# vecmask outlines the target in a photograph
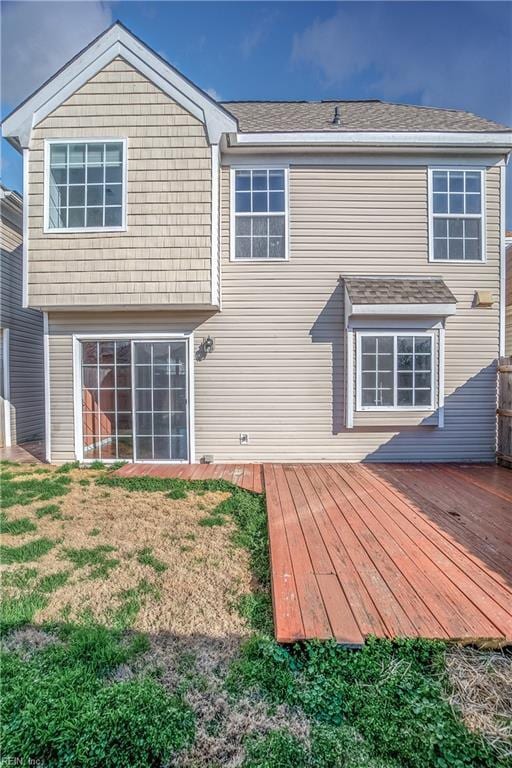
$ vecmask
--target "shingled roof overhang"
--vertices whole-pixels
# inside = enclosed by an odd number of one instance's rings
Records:
[[[444,317],[455,314],[457,300],[442,279],[431,277],[420,278],[416,277],[389,277],[375,276],[343,277],[345,291],[345,317],[360,316],[381,316],[385,317],[402,316],[417,316]]]

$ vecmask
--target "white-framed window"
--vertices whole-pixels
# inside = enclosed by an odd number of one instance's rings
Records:
[[[126,141],[122,139],[101,140],[95,139],[70,141],[50,140],[45,143],[45,232],[96,231],[120,231],[126,228]]]
[[[457,169],[429,168],[429,257],[431,261],[468,262],[481,262],[485,260],[485,178],[483,169]]]
[[[231,198],[231,259],[239,261],[272,260],[286,260],[288,255],[288,173],[286,168],[234,168],[230,171],[232,175]]]
[[[357,351],[356,373],[357,385],[357,410],[432,410],[434,406],[434,337],[432,333],[403,333],[381,333],[373,332],[358,332],[356,337]]]

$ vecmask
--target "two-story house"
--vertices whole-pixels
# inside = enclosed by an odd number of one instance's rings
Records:
[[[289,102],[216,102],[117,22],[88,46],[3,121],[3,133],[24,155],[24,305],[44,311],[47,459],[155,461],[332,461],[371,460],[412,461],[493,460],[495,450],[496,360],[504,350],[505,165],[512,146],[511,129],[466,112],[369,101]]]

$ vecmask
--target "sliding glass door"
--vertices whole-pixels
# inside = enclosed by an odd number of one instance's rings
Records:
[[[134,343],[134,375],[135,389],[134,408],[135,430],[135,460],[186,461],[188,456],[187,401],[187,343],[183,341],[160,341],[156,342],[138,341]]]
[[[184,340],[146,341],[124,340],[81,341],[82,441],[84,459],[152,461],[187,461],[189,456],[188,413],[188,342]]]

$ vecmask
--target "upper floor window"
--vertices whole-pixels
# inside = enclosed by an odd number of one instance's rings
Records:
[[[287,175],[285,169],[262,169],[234,169],[233,196],[234,230],[233,259],[242,260],[287,259]]]
[[[47,173],[48,195],[47,230],[72,230],[93,229],[119,230],[124,228],[125,214],[124,206],[125,184],[125,146],[123,141],[89,141],[73,143],[50,142],[48,148],[48,168]]]
[[[479,170],[443,170],[431,169],[429,174],[430,192],[430,259],[434,261],[484,261],[483,237],[483,172]]]

